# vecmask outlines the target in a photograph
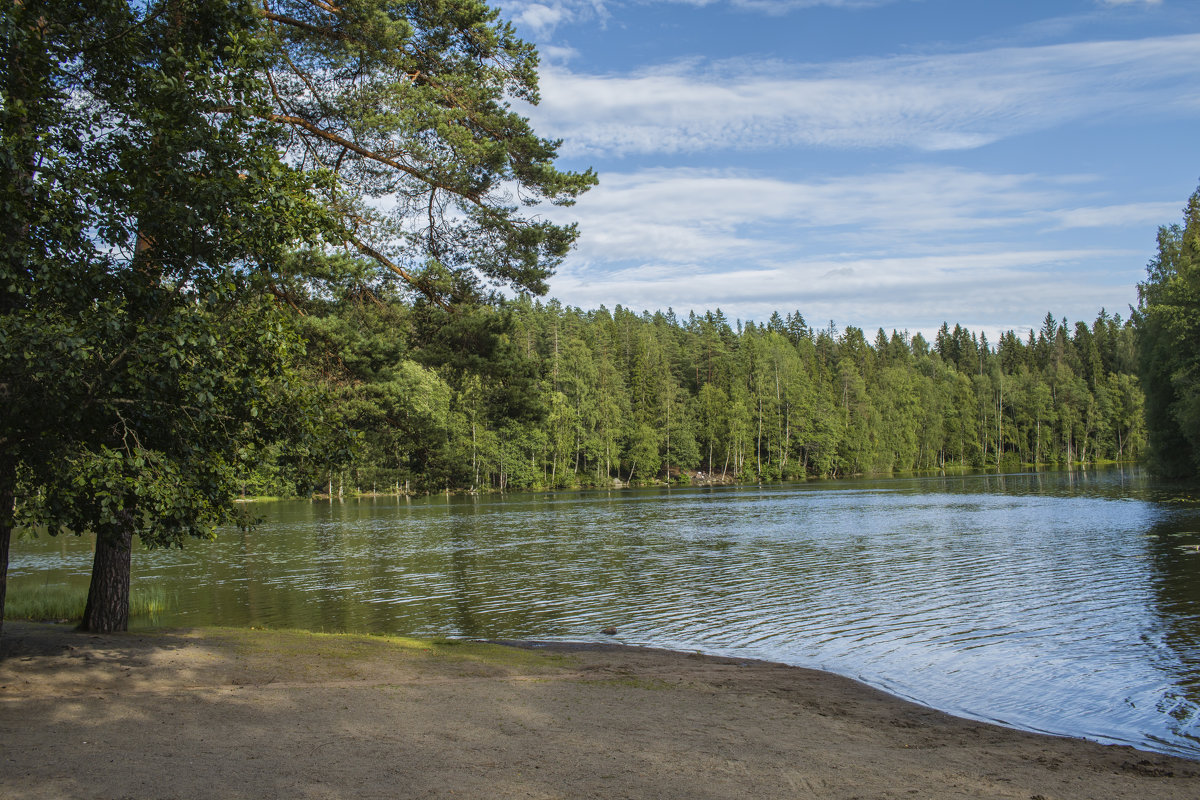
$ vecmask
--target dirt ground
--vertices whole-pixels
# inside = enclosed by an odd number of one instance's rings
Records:
[[[1188,798],[1200,798],[1200,764],[1122,748],[1019,732],[950,717],[829,674],[773,664],[613,646],[522,649],[471,643],[433,643],[391,638],[223,629],[95,636],[52,625],[5,622],[0,648],[0,798],[138,798],[644,798]]]

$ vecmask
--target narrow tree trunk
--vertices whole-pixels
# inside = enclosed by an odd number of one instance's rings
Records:
[[[761,480],[762,474],[761,449],[762,434],[763,412],[762,400],[759,396],[758,405],[758,427],[756,441],[756,463],[757,479]]]
[[[578,422],[575,429],[574,457],[573,470],[572,468],[573,475],[578,475],[580,468],[582,430]],[[578,419],[583,419],[581,410],[577,408]],[[583,465],[586,469],[586,460]]]
[[[784,426],[783,440],[780,451],[781,474],[780,477],[785,477],[790,448],[790,403],[783,404],[784,412],[783,416]]]
[[[0,522],[0,635],[2,635],[7,583],[7,573],[9,557],[9,550],[12,528],[6,519]]]
[[[2,633],[7,583],[7,575],[11,535],[14,524],[15,472],[15,463],[7,458],[0,465],[0,633]]]
[[[132,519],[118,531],[109,535],[98,535],[88,596],[80,630],[104,633],[128,630],[130,589],[132,529]]]
[[[671,406],[669,398],[666,404],[666,483],[670,485],[670,433],[671,429],[670,424],[670,410]]]
[[[997,446],[997,463],[998,467],[1004,453],[1003,430],[1003,377],[1001,376],[999,393],[998,398],[998,408],[997,427],[998,431]]]

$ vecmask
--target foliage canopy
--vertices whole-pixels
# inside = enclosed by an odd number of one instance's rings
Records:
[[[274,465],[336,455],[339,448],[315,442],[330,429],[297,361],[303,350],[292,316],[281,312],[290,285],[311,280],[296,264],[338,269],[337,249],[363,254],[438,305],[479,300],[485,281],[536,292],[572,243],[576,230],[534,218],[526,207],[541,200],[568,204],[595,176],[557,172],[552,165],[557,143],[539,139],[509,106],[510,99],[536,100],[536,54],[483,4],[467,0],[434,3],[211,0],[10,2],[0,13],[0,214],[5,235],[0,270],[0,543],[4,571],[11,529],[18,523],[99,535],[87,626],[123,627],[128,597],[128,550],[134,532],[151,547],[177,545],[237,516],[232,500],[240,480],[271,452]]]
[[[1200,189],[1187,200],[1183,223],[1159,228],[1157,254],[1147,267],[1147,279],[1139,285],[1139,304],[1137,315],[1140,368],[1146,395],[1146,417],[1153,467],[1168,477],[1195,476],[1200,468],[1200,298]]]

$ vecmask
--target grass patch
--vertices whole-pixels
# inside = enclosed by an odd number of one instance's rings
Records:
[[[522,669],[559,669],[570,665],[573,661],[567,656],[475,641],[452,639],[423,639],[403,636],[347,633],[323,633],[300,630],[279,630],[227,628],[204,628],[203,633],[234,643],[245,655],[266,655],[285,658],[299,656],[337,661],[350,661],[384,656],[393,659],[417,662],[421,661]]]
[[[87,589],[58,584],[25,586],[10,583],[6,595],[4,614],[6,620],[58,621],[77,622],[82,619],[87,600]],[[172,608],[171,600],[164,588],[152,587],[133,587],[130,598],[130,618],[154,618]]]

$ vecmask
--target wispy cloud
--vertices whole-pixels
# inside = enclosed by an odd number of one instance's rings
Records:
[[[552,282],[552,293],[567,303],[589,307],[619,303],[637,308],[711,309],[719,306],[740,317],[763,319],[774,310],[798,308],[814,319],[831,317],[856,324],[914,327],[941,324],[932,317],[949,314],[988,331],[1054,309],[1118,307],[1133,300],[1133,287],[1147,254],[1087,244],[1098,228],[1145,227],[1149,247],[1154,226],[1177,216],[1176,202],[1103,205],[1088,177],[989,173],[939,166],[916,165],[877,175],[854,175],[817,181],[789,181],[745,170],[655,169],[610,175],[568,212],[584,230],[580,244]]]
[[[609,7],[622,5],[621,0],[610,2],[603,0],[509,0],[500,3],[506,16],[530,27],[538,34],[548,33],[556,25],[562,22],[584,21],[596,18],[607,18],[611,13]],[[701,7],[727,5],[734,8],[774,15],[784,14],[796,10],[818,7],[857,9],[881,6],[905,0],[632,0],[638,5],[655,3]]]
[[[559,24],[605,19],[612,15],[609,6],[620,6],[622,1],[610,2],[603,0],[508,0],[500,3],[506,17],[529,28],[537,37],[548,37]],[[726,5],[734,8],[776,16],[797,10],[818,7],[857,9],[886,5],[904,0],[632,0],[637,4],[658,3],[699,7]]]
[[[889,4],[900,0],[728,0],[728,5],[737,8],[763,12],[774,15],[786,13],[793,10],[811,8],[820,6],[853,9],[874,7]],[[720,5],[723,0],[662,0],[665,2],[698,6]]]
[[[559,26],[580,23],[604,25],[611,15],[605,0],[507,0],[500,3],[504,18],[512,21],[532,35],[533,40],[539,42],[539,49],[544,51]]]
[[[1086,178],[987,173],[950,167],[920,165],[878,174],[846,176],[816,181],[789,181],[748,171],[682,168],[605,174],[600,185],[563,214],[582,223],[584,234],[578,252],[585,258],[600,260],[649,259],[663,263],[773,256],[797,247],[797,242],[826,247],[868,247],[885,244],[891,250],[977,237],[982,231],[1019,228],[1040,230],[1150,224],[1178,215],[1173,203],[1100,205],[1086,192]]]
[[[1123,204],[1098,207],[1082,207],[1066,209],[1051,213],[1050,217],[1058,217],[1058,229],[1081,228],[1109,228],[1119,226],[1141,226],[1151,228],[1173,221],[1179,214],[1179,203],[1165,202]]]
[[[565,63],[573,59],[578,57],[579,53],[576,49],[568,46],[550,45],[546,45],[539,48],[539,53],[542,63]]]
[[[512,4],[512,12],[516,21],[532,30],[538,36],[547,36],[561,23],[573,20],[577,15],[576,9],[569,5],[559,2],[548,3],[534,2]]]
[[[1094,42],[1026,48],[1007,48],[964,54],[892,57],[813,65],[745,61],[729,62],[685,61],[627,74],[592,75],[547,67],[542,77],[542,105],[529,111],[538,129],[565,139],[564,154],[604,156],[788,147],[802,145],[847,148],[901,147],[928,151],[973,149],[1013,135],[1051,128],[1070,121],[1132,113],[1158,115],[1194,110],[1198,96],[1179,87],[1200,85],[1200,34],[1129,41]]]
[[[1003,330],[1032,323],[1049,310],[1094,314],[1102,305],[1123,313],[1123,303],[1134,301],[1132,287],[1093,280],[1081,283],[1077,270],[1111,258],[1135,259],[1139,254],[1092,249],[1008,250],[981,245],[950,254],[892,258],[803,261],[717,271],[686,263],[667,267],[649,263],[608,274],[598,281],[588,268],[564,270],[553,282],[553,295],[570,304],[588,308],[621,304],[636,309],[661,309],[670,304],[680,313],[721,308],[733,318],[764,320],[774,311],[800,310],[812,324],[833,320],[862,327],[907,328],[929,334],[948,318],[995,337]]]

